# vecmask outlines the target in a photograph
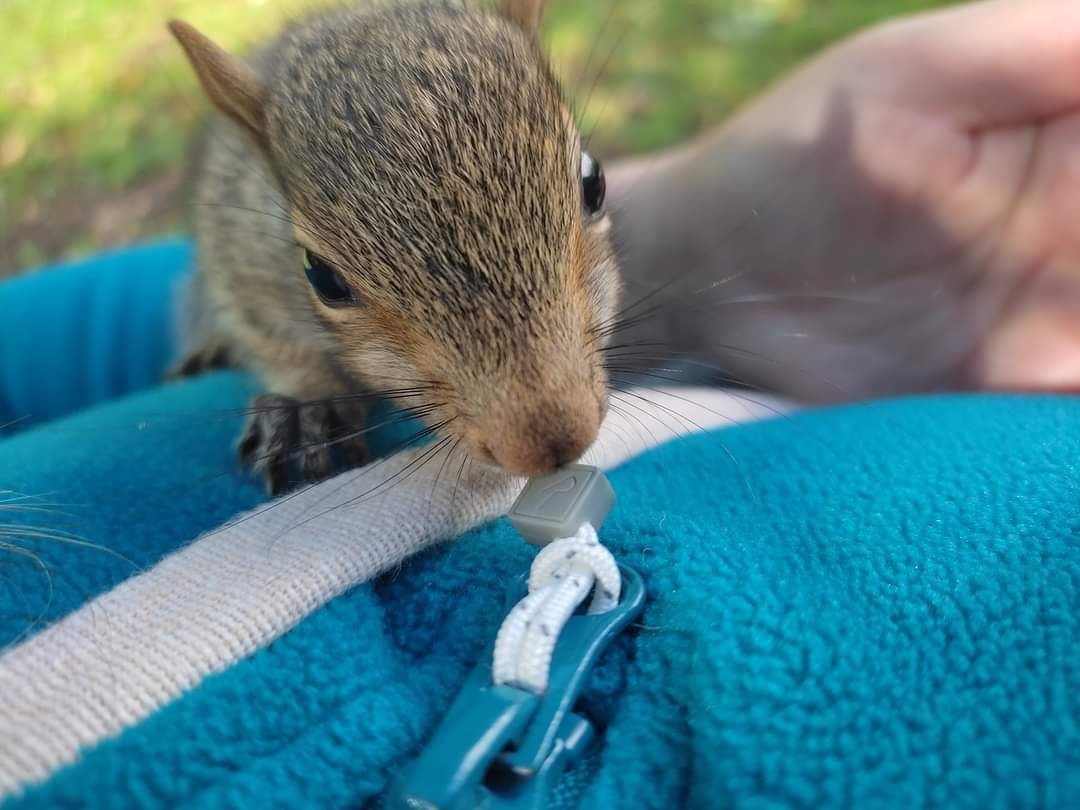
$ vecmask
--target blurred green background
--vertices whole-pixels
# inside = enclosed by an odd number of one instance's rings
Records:
[[[0,0],[0,273],[184,228],[183,177],[189,142],[206,110],[189,69],[163,27],[166,19],[175,15],[193,23],[227,48],[242,51],[274,31],[282,21],[321,4],[322,0]],[[723,118],[734,106],[782,72],[837,37],[883,18],[947,3],[951,0],[549,0],[544,31],[556,70],[580,105],[584,130],[593,132],[593,152],[607,156],[665,146]]]

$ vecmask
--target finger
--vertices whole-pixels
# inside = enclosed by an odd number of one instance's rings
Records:
[[[1033,309],[1007,324],[979,354],[974,366],[974,383],[976,387],[992,390],[1011,391],[1080,392],[1080,327],[1075,318],[1059,314],[1049,315]]]
[[[1048,263],[1036,271],[1021,299],[1013,305],[972,359],[971,371],[973,384],[977,387],[1001,390],[1080,392],[1080,277],[1070,262]]]
[[[871,31],[859,42],[870,51],[869,68],[854,80],[869,91],[944,117],[965,128],[977,129],[1011,125],[1080,109],[1080,4],[1074,0],[984,0],[909,18]]]
[[[1044,233],[1044,241],[1062,255],[1080,257],[1080,230],[1077,226],[1077,213],[1080,209],[1080,112],[1059,119],[1043,128],[1041,158],[1036,167],[1029,195],[1033,203],[1027,207],[1027,230]],[[1073,266],[1073,272],[1080,274],[1080,266]]]

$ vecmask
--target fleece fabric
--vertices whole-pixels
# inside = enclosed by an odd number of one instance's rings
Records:
[[[1080,402],[1070,398],[981,396],[920,398],[814,411],[681,439],[637,457],[609,474],[619,500],[602,534],[609,549],[644,575],[650,598],[640,625],[609,649],[591,683],[583,707],[603,731],[598,748],[568,776],[550,807],[941,808],[1076,807],[1080,797]],[[411,559],[393,573],[334,598],[277,639],[120,733],[84,751],[78,761],[3,803],[1,807],[379,807],[398,769],[419,749],[502,619],[505,585],[528,567],[532,554],[502,519]],[[37,495],[54,511],[16,513],[5,521],[67,529],[111,551],[49,541],[18,540],[46,562],[0,550],[0,641],[13,653],[39,630],[262,497],[254,484],[231,471],[231,441],[249,388],[243,378],[226,374],[143,393],[0,440],[0,489]]]
[[[312,612],[352,588],[393,570],[433,544],[452,540],[507,513],[524,480],[467,464],[467,459],[435,458],[439,444],[407,449],[244,513],[82,605],[61,620],[22,641],[0,659],[0,728],[0,796],[24,785],[45,780],[60,767],[77,761],[79,753],[148,718],[152,713],[291,630]],[[704,430],[737,419],[776,415],[761,402],[755,406],[736,395],[713,389],[684,388],[676,395],[684,413]],[[655,432],[634,431],[636,424],[614,412],[604,422],[598,440],[586,453],[587,462],[609,469],[653,447]]]
[[[193,247],[187,239],[171,239],[97,255],[90,258],[29,272],[0,284],[0,436],[71,413],[84,407],[158,384],[173,351],[177,329],[174,314],[176,290],[192,269]]]
[[[610,475],[620,500],[603,536],[616,555],[644,573],[650,596],[641,626],[608,653],[590,689],[586,709],[606,731],[566,807],[1071,807],[1080,795],[1080,504],[1077,480],[1080,407],[1070,399],[970,398],[913,400],[813,412],[680,440],[632,461]],[[501,520],[412,560],[393,575],[355,589],[315,612],[276,642],[216,676],[5,806],[10,807],[340,807],[373,804],[430,731],[501,618],[504,584],[528,566],[530,552]],[[53,488],[88,495],[101,491],[102,465],[69,469]],[[144,477],[175,461],[147,453],[139,462]],[[126,534],[151,521],[143,514]]]

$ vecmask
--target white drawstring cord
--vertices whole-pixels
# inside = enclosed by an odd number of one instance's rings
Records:
[[[621,587],[621,578],[614,556],[599,542],[593,525],[585,524],[571,537],[554,541],[543,548],[532,563],[528,584],[529,593],[508,614],[496,637],[493,660],[493,681],[512,686],[538,694],[546,692],[554,649],[565,624],[591,591],[595,591],[587,612],[593,614],[606,612],[618,604]]]

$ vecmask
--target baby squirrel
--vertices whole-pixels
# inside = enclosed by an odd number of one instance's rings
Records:
[[[607,377],[603,364],[604,325],[614,319],[621,286],[604,207],[604,179],[599,163],[584,151],[578,131],[538,40],[543,0],[505,0],[490,13],[451,1],[335,8],[294,24],[246,63],[230,55],[186,22],[169,23],[218,116],[197,169],[195,216],[198,268],[192,292],[198,332],[178,371],[182,376],[225,364],[255,371],[270,392],[254,399],[240,444],[240,457],[260,471],[275,494],[290,484],[290,462],[298,459],[302,481],[320,480],[332,471],[326,442],[348,435],[343,445],[352,464],[365,460],[363,391],[396,393],[470,457],[520,475],[541,475],[575,459],[594,441],[607,407]]]

